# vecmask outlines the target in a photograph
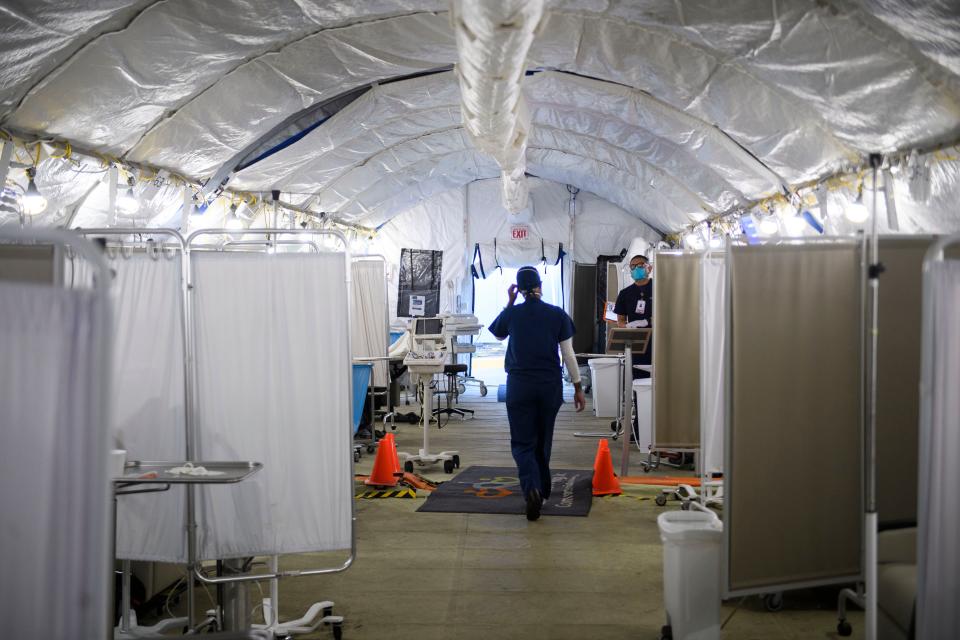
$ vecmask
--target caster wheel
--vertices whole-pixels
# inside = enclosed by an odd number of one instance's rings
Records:
[[[672,629],[670,625],[664,625],[661,629],[660,636],[660,640],[672,640]]]
[[[360,460],[360,453],[355,451],[353,455],[353,459],[355,463],[358,463]]]
[[[643,465],[642,468],[643,472],[646,473],[650,473],[651,470],[649,466],[645,465]]]
[[[681,505],[681,510],[685,511],[689,511],[691,508],[690,502],[688,501],[683,501]]]
[[[453,472],[454,468],[454,464],[453,460],[445,460],[443,463],[443,468],[445,472],[449,474]]]
[[[658,494],[655,498],[655,503],[659,506],[665,506],[667,502],[667,497],[663,494]]]
[[[454,455],[452,459],[455,468],[460,468],[460,459],[459,455]]]
[[[367,453],[371,454],[374,453],[375,449],[375,445],[367,445],[366,449]]]
[[[405,472],[409,473],[413,473],[414,467],[414,466],[413,462],[408,460],[404,463],[403,468]]]
[[[764,595],[763,600],[765,609],[770,612],[777,612],[783,610],[783,597],[782,593],[773,593]]]
[[[837,631],[839,635],[843,637],[849,637],[852,633],[852,626],[847,620],[843,620],[837,623]]]
[[[342,640],[342,626],[338,624],[333,626],[333,636],[334,640]]]
[[[480,388],[480,393],[483,398],[487,395],[488,391],[487,387],[485,385],[481,385]]]
[[[466,386],[463,384],[459,384],[457,388],[459,394],[462,395],[466,393]]]

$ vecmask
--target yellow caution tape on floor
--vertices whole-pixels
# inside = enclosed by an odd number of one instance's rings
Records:
[[[407,488],[399,489],[375,490],[368,490],[356,495],[356,499],[370,499],[393,498],[404,498],[408,499],[417,497],[415,489]]]

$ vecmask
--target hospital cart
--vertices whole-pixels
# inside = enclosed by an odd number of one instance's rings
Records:
[[[404,363],[415,378],[419,394],[422,398],[421,423],[423,430],[423,445],[417,454],[399,453],[405,472],[412,472],[415,464],[422,465],[442,462],[445,473],[451,473],[460,466],[459,451],[445,451],[434,454],[429,453],[429,427],[433,411],[433,394],[430,388],[434,375],[444,371],[446,356],[446,336],[444,330],[444,318],[437,318],[416,318],[413,323],[411,351],[404,357]]]
[[[113,544],[116,545],[117,511],[117,497],[127,495],[164,492],[176,484],[229,484],[238,483],[250,477],[262,468],[262,463],[249,461],[213,461],[209,462],[163,461],[132,461],[125,464],[123,475],[112,479],[114,499],[113,504]],[[136,622],[130,607],[130,560],[122,560],[122,587],[121,604],[122,610],[119,624],[114,630],[114,639],[141,638],[161,634],[170,629],[188,625],[186,617],[168,619],[150,627],[140,627]],[[197,474],[195,470],[201,468],[207,471],[206,475]]]

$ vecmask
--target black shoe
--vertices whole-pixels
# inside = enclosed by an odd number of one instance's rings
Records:
[[[526,495],[526,516],[529,521],[534,521],[539,519],[543,500],[538,489],[531,489]]]

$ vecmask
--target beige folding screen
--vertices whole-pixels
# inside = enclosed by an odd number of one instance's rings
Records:
[[[662,449],[697,449],[700,444],[700,302],[701,254],[683,254],[659,253],[655,264],[653,341],[654,447]]]
[[[2,245],[0,249],[0,281],[8,281],[27,282],[41,284],[52,284],[56,282],[59,270],[56,255],[56,248],[51,245]]]
[[[876,482],[878,513],[881,526],[916,523],[917,513],[919,382],[921,349],[922,263],[926,251],[932,243],[932,237],[918,238],[882,238],[880,244],[880,258],[886,269],[880,280],[879,309],[877,420],[877,455]]]
[[[849,243],[819,243],[799,245],[733,247],[729,256],[730,366],[725,485],[725,591],[729,596],[856,579],[862,572],[861,550],[863,509],[862,374],[862,274],[860,246]]]

